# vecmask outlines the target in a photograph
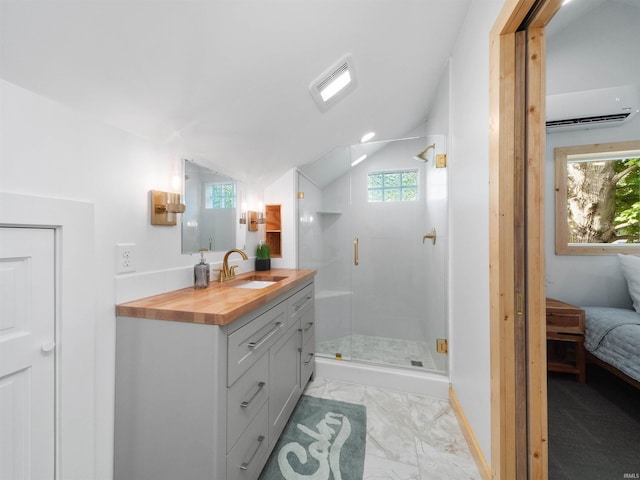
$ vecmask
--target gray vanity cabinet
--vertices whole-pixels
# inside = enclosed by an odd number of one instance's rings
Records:
[[[270,441],[275,442],[282,431],[298,400],[301,387],[299,374],[300,370],[299,335],[297,324],[292,326],[278,342],[270,349],[269,356],[270,383],[269,390],[269,415]]]
[[[307,283],[288,292],[225,326],[208,325],[127,317],[117,317],[116,350],[115,480],[189,480],[256,480],[313,372],[313,283]]]

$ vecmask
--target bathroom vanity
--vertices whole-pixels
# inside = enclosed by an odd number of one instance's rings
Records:
[[[275,282],[263,288],[255,288],[268,277],[251,272],[229,282],[212,284],[201,290],[191,288],[117,305],[116,352],[115,480],[167,479],[256,480],[314,370],[314,270],[275,269],[268,273]],[[254,281],[254,289],[245,286]]]

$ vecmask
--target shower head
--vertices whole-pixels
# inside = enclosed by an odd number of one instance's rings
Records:
[[[415,159],[426,163],[429,159],[427,157],[427,153],[430,149],[434,149],[435,151],[435,143],[428,146],[422,151],[418,154],[413,157]]]

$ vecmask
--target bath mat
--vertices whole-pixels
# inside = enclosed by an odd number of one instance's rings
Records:
[[[325,480],[362,480],[363,474],[366,437],[366,411],[365,406],[302,395],[291,417],[277,443],[261,475],[258,480],[296,480],[310,478]]]

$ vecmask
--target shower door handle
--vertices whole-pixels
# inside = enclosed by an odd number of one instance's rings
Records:
[[[359,265],[358,252],[358,247],[359,241],[358,237],[355,237],[353,242],[354,244],[354,265],[357,266]]]

